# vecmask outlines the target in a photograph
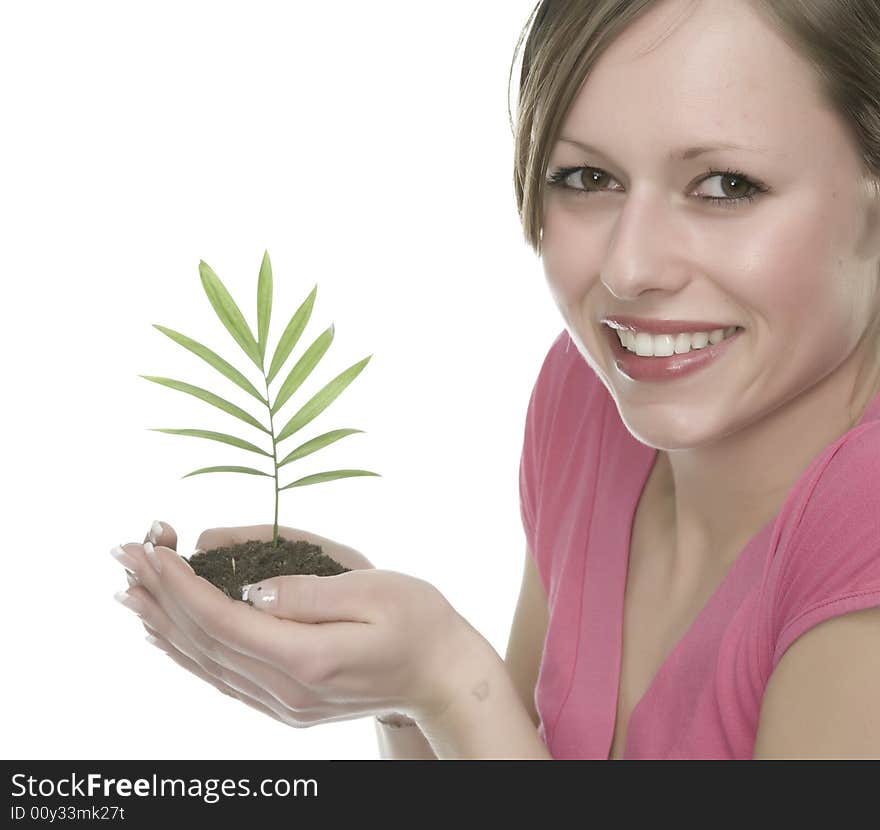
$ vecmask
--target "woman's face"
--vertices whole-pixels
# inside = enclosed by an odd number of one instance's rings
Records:
[[[812,70],[747,3],[711,0],[695,5],[675,0],[659,4],[644,15],[600,57],[562,125],[560,135],[596,149],[560,141],[552,149],[547,177],[563,167],[581,167],[563,179],[573,189],[546,186],[544,201],[543,262],[548,283],[574,342],[608,388],[631,431],[653,446],[668,449],[698,446],[740,429],[786,403],[850,360],[872,359],[877,345],[867,340],[857,353],[857,343],[878,308],[878,220],[862,176],[857,147],[839,118],[824,104]],[[658,319],[722,322],[744,328],[722,357],[696,373],[663,382],[637,381],[618,370],[601,319],[615,313]],[[718,149],[682,160],[682,150],[727,142],[751,149]],[[732,170],[746,179],[717,175]],[[657,40],[679,21],[667,39]]]

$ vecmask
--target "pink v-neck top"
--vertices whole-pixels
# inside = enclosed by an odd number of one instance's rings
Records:
[[[654,676],[645,696],[636,704],[628,721],[624,759],[751,759],[763,693],[773,669],[792,642],[810,628],[831,617],[880,604],[880,394],[873,399],[858,424],[816,456],[790,491],[780,511],[743,549],[716,590]],[[534,699],[540,718],[539,733],[555,759],[608,759],[613,738],[621,661],[624,596],[632,518],[658,450],[636,440],[622,422],[612,396],[564,330],[549,348],[528,404],[519,474],[521,514],[527,541],[547,595],[549,621]]]

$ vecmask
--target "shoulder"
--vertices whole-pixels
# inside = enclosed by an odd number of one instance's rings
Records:
[[[880,422],[871,422],[850,431],[821,454],[794,489],[780,516],[780,533],[772,562],[773,590],[774,667],[794,640],[812,626],[837,614],[869,605],[880,588]]]
[[[801,480],[800,492],[795,492],[780,548],[774,598],[774,644],[770,676],[763,695],[754,758],[813,758],[880,757],[880,722],[873,715],[880,692],[880,663],[876,659],[880,637],[880,421],[860,425],[825,449]]]
[[[593,434],[610,399],[610,395],[600,377],[573,342],[567,330],[563,330],[554,340],[545,357],[533,387],[526,412],[523,450],[526,457],[526,476],[533,480],[541,477],[541,473],[555,467],[548,459],[558,459],[568,453],[573,445],[583,445],[585,431]]]
[[[580,352],[567,330],[563,330],[554,340],[545,356],[532,390],[526,413],[519,473],[521,515],[528,545],[537,562],[545,588],[549,582],[550,560],[557,547],[546,544],[546,534],[558,524],[560,511],[569,503],[578,484],[577,476],[586,474],[593,467],[585,464],[571,463],[572,459],[581,456],[598,443],[601,430],[601,409],[608,397],[608,392],[596,372]]]
[[[823,621],[810,627],[787,651],[771,675],[762,699],[753,755],[753,759],[880,759],[880,719],[876,718],[877,702],[880,698],[880,661],[876,660],[880,641],[880,589],[868,604],[856,606],[845,614],[842,609]]]
[[[544,358],[534,385],[533,398],[545,399],[560,391],[562,385],[573,364],[572,353],[577,351],[566,329],[564,329],[554,340],[550,346]]]
[[[871,421],[849,431],[839,442],[828,464],[826,474],[831,482],[839,484],[846,478],[851,479],[859,486],[860,491],[870,488],[875,496],[880,497],[880,492],[870,486],[880,483],[880,421]]]
[[[843,517],[860,519],[863,523],[878,522],[873,526],[880,533],[880,511],[873,511],[861,516],[854,516],[858,509],[880,507],[880,421],[872,421],[853,429],[827,447],[813,461],[792,488],[780,512],[782,536],[803,536],[817,530],[827,521],[839,526]]]
[[[794,518],[802,538],[805,532],[812,533],[830,525],[841,531],[854,531],[860,527],[874,539],[880,539],[880,421],[873,421],[853,429],[828,447],[818,458],[806,475],[801,478]]]
[[[599,376],[580,351],[565,328],[554,340],[546,354],[533,387],[529,408],[536,411],[529,414],[538,417],[569,411],[583,415],[585,405],[609,395]]]

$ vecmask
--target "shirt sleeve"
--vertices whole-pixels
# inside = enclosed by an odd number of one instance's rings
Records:
[[[826,461],[803,504],[799,520],[784,549],[774,612],[776,638],[772,664],[774,668],[790,645],[803,633],[826,619],[848,612],[880,605],[880,421],[862,426],[839,445]]]

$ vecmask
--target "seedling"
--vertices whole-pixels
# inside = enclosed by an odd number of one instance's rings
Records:
[[[222,410],[270,437],[271,452],[231,434],[199,429],[150,428],[156,431],[217,441],[272,459],[272,473],[248,466],[224,465],[204,467],[186,474],[182,478],[209,473],[224,472],[273,477],[274,481],[274,521],[272,542],[253,540],[233,546],[196,553],[188,560],[194,570],[237,599],[242,585],[282,573],[313,573],[328,575],[349,570],[320,552],[321,548],[304,541],[279,540],[278,527],[279,494],[282,490],[355,476],[380,476],[376,473],[358,469],[339,469],[309,475],[280,486],[280,469],[353,433],[364,432],[353,428],[334,429],[307,440],[280,458],[279,444],[297,433],[327,408],[361,372],[373,355],[358,361],[326,384],[276,431],[275,419],[283,406],[306,380],[331,345],[336,327],[332,325],[317,337],[287,374],[271,403],[269,388],[298,342],[310,318],[317,290],[317,284],[289,321],[272,356],[268,371],[264,368],[272,306],[273,286],[269,251],[264,253],[257,284],[257,334],[256,338],[234,300],[216,274],[203,260],[199,264],[201,281],[207,297],[223,325],[260,372],[265,388],[265,396],[239,371],[212,350],[174,330],[154,323],[155,328],[199,357],[267,408],[269,427],[248,412],[208,390],[170,378],[141,375],[145,379],[194,396]]]

